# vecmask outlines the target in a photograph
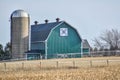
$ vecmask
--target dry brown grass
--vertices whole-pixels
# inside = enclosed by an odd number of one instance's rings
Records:
[[[27,70],[31,70],[31,69],[33,70],[46,69],[44,68],[48,69],[52,68],[53,69],[58,68],[62,68],[77,67],[81,67],[79,68],[84,67],[91,67],[91,63],[93,67],[94,66],[106,66],[108,65],[107,60],[109,60],[109,65],[113,65],[120,64],[120,57],[93,57],[95,58],[91,57],[89,58],[79,58],[63,59],[57,59],[41,60],[26,61],[22,61],[10,62],[0,63],[0,71],[4,71],[5,70],[10,71],[23,70],[21,69]],[[92,64],[91,62],[92,60]]]
[[[120,80],[120,65],[118,65],[116,66],[100,67],[85,68],[71,69],[60,69],[52,70],[54,69],[50,70],[39,70],[37,71],[38,70],[30,71],[32,70],[28,71],[13,71],[3,72],[5,71],[0,72],[0,80]]]
[[[110,66],[106,65],[106,61],[107,59],[112,60],[120,60],[120,57],[100,57],[98,58],[89,58],[71,59],[58,59],[46,60],[26,61],[11,62],[7,62],[6,64],[7,66],[5,71],[4,67],[4,63],[0,63],[0,80],[120,80],[120,61],[115,62],[110,60],[109,65]],[[90,60],[93,60],[93,66],[91,67],[89,63]],[[74,66],[77,66],[73,68],[73,61],[75,61],[76,65]],[[56,63],[56,62],[59,61],[59,64],[57,68]],[[42,67],[40,67],[40,62],[43,62],[41,63]],[[100,62],[98,61],[95,60],[100,60]],[[24,63],[24,65],[21,64]]]

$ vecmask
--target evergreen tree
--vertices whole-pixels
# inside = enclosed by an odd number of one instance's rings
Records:
[[[1,61],[4,53],[4,52],[2,44],[0,44],[0,59]]]
[[[0,60],[6,60],[11,58],[11,44],[9,43],[7,43],[4,49],[2,45],[1,43],[0,45]]]
[[[4,51],[5,55],[4,53],[4,59],[10,59],[11,57],[11,44],[8,42],[5,47]]]

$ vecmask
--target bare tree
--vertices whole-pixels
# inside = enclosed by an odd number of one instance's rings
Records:
[[[95,45],[97,47],[101,48],[105,48],[106,46],[111,50],[118,50],[120,47],[120,33],[117,29],[113,29],[111,30],[106,30],[106,31],[102,33],[102,35],[97,38],[94,39]]]
[[[94,46],[100,49],[101,47],[102,49],[102,43],[100,41],[100,39],[99,41],[96,37],[93,41],[95,42],[95,45]]]

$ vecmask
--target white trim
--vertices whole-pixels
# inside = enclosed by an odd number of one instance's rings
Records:
[[[89,56],[90,54],[90,47],[89,49]]]
[[[81,42],[81,58],[83,55],[83,39]]]
[[[47,48],[48,50],[47,44],[47,40],[45,40],[45,59],[47,59]]]

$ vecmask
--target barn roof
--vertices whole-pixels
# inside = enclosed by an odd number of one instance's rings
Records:
[[[52,28],[56,27],[58,25],[64,21],[60,21],[62,22],[58,22],[46,23],[48,24],[45,23],[43,24],[31,25],[31,42],[38,41],[45,41],[49,34]]]
[[[85,39],[83,39],[83,48],[90,48],[90,46],[87,40]]]
[[[62,24],[62,23],[67,23],[65,21],[60,21],[60,22],[43,23],[43,24],[31,25],[31,43],[34,43],[34,42],[44,42],[46,40],[49,35],[52,29]],[[69,24],[68,23],[67,24],[76,30],[78,34],[79,34],[77,30]],[[83,39],[80,37],[80,39]],[[80,35],[79,35],[80,36]]]

